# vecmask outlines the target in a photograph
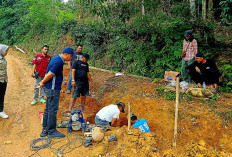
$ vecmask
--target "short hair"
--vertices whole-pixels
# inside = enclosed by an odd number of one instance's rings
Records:
[[[43,49],[45,47],[49,48],[49,46],[48,45],[44,45],[40,48]]]
[[[84,47],[83,46],[82,44],[78,44],[77,43],[76,48],[80,46],[80,47]]]

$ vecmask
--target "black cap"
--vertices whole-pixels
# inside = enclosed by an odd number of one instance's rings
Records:
[[[90,57],[89,54],[85,53],[84,52],[83,57],[87,60],[89,60]]]
[[[204,57],[203,53],[202,52],[198,52],[196,55],[196,57]]]

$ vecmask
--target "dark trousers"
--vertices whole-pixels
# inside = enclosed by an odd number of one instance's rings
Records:
[[[3,112],[4,106],[4,99],[7,86],[7,82],[2,83],[1,81],[0,84],[0,112]]]
[[[204,81],[207,84],[218,84],[219,82],[219,76],[218,76],[213,72],[209,70],[208,70],[205,72],[201,74],[197,72],[195,71],[197,70],[190,70],[189,75],[190,75],[192,80],[197,83],[201,83],[201,85]]]
[[[49,135],[56,131],[56,127],[57,113],[59,106],[59,104],[60,90],[55,90],[44,88],[45,93],[47,98],[46,103],[46,107],[44,112],[43,121],[43,129],[48,131],[48,133]]]

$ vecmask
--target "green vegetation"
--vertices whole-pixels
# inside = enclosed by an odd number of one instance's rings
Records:
[[[142,4],[139,0],[124,1],[114,0],[112,2],[104,0],[96,0],[92,1],[86,0],[71,0],[66,4],[62,3],[61,0],[0,0],[0,42],[11,45],[19,45],[23,48],[28,50],[32,55],[39,51],[42,44],[49,44],[52,52],[60,53],[65,46],[73,46],[78,43],[84,44],[83,51],[91,55],[90,65],[115,71],[120,71],[143,76],[158,78],[163,78],[164,72],[168,70],[176,71],[180,71],[182,46],[184,31],[192,28],[199,45],[199,49],[205,53],[207,57],[214,59],[218,62],[224,75],[223,86],[226,86],[229,92],[232,88],[232,65],[231,60],[222,63],[218,58],[222,53],[222,49],[232,47],[226,41],[223,35],[216,39],[215,29],[224,23],[229,30],[231,27],[230,20],[231,22],[231,0],[220,1],[220,5],[215,5],[213,19],[204,20],[201,16],[201,10],[197,11],[197,16],[192,16],[190,6],[187,1],[177,1],[173,0],[164,2],[157,0],[144,0],[145,16],[141,12]],[[225,55],[230,59],[230,53]]]

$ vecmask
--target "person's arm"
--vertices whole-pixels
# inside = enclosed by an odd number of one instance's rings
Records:
[[[193,42],[193,49],[195,56],[197,54],[198,46],[197,41],[195,39],[191,42]]]
[[[33,64],[32,73],[33,78],[35,76],[35,72],[37,65],[35,64]]]
[[[72,86],[75,86],[76,84],[75,79],[75,75],[76,69],[72,69]]]
[[[112,127],[116,126],[117,120],[117,118],[113,118],[111,122],[111,126],[114,126]]]
[[[90,74],[91,73],[87,72],[87,76],[90,83],[92,81],[91,78]]]
[[[41,88],[46,84],[44,83],[47,83],[54,75],[50,72],[46,75],[45,75],[44,79],[39,83],[38,87]]]

